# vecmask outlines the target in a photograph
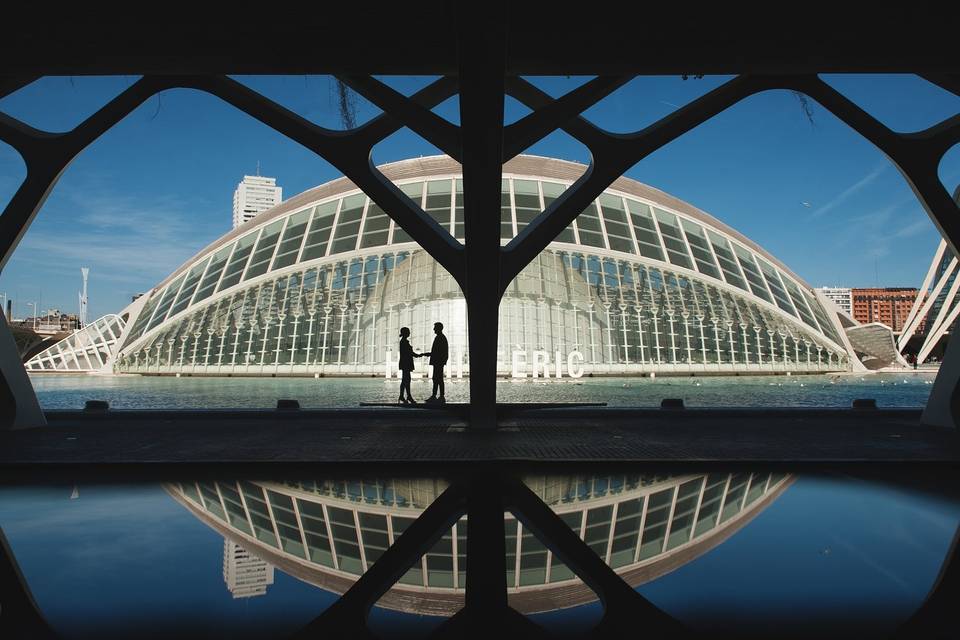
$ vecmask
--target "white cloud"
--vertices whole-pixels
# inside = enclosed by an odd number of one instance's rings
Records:
[[[850,186],[839,194],[826,204],[820,207],[813,212],[810,217],[814,219],[823,215],[840,205],[863,189],[871,183],[884,172],[889,165],[885,162],[874,169],[858,181]]]

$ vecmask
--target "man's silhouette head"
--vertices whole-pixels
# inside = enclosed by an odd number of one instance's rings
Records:
[[[440,322],[436,322],[434,325],[434,332],[438,335],[442,333],[443,328],[443,324]]]

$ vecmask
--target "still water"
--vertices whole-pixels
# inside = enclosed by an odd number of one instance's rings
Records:
[[[604,377],[556,380],[497,380],[498,402],[520,403],[541,402],[604,402],[611,406],[657,407],[663,398],[682,398],[688,407],[848,407],[856,398],[875,398],[879,407],[923,407],[929,395],[936,373],[910,373],[855,376],[834,376],[830,375],[669,378],[626,378]],[[113,408],[273,408],[279,398],[297,399],[304,408],[357,406],[361,402],[396,402],[400,381],[380,378],[245,378],[105,376],[63,375],[50,374],[30,376],[40,402],[45,409],[80,409],[88,399],[107,400]],[[447,402],[467,402],[469,397],[469,381],[464,379],[446,382]],[[428,380],[414,380],[411,385],[414,398],[422,401],[430,395],[431,386]]]
[[[175,482],[124,486],[74,485],[0,488],[0,523],[40,609],[56,631],[70,638],[144,637],[144,633],[214,637],[277,637],[293,633],[324,612],[446,486],[439,478],[299,479],[295,481],[196,481],[186,478]],[[527,484],[642,596],[687,627],[710,633],[784,637],[877,637],[889,635],[919,607],[935,581],[960,521],[960,508],[949,478],[867,478],[842,474],[816,475],[741,469],[672,473],[638,470],[634,473],[523,477]],[[594,596],[549,550],[507,514],[505,521],[510,605],[550,631],[585,631],[598,621],[601,609]],[[462,605],[467,525],[462,518],[373,608],[368,624],[381,637],[427,634]]]

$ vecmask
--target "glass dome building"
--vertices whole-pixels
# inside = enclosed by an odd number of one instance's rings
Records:
[[[563,377],[590,374],[714,374],[841,371],[858,362],[829,303],[773,256],[741,234],[693,206],[631,179],[619,178],[509,285],[500,305],[498,371],[502,375]],[[398,328],[410,326],[415,350],[428,350],[434,322],[443,322],[450,345],[449,376],[469,374],[465,301],[457,282],[377,205],[344,177],[300,194],[224,235],[174,271],[168,278],[120,314],[127,322],[105,368],[127,373],[205,375],[396,375]],[[502,243],[507,243],[584,172],[584,165],[534,156],[520,156],[504,165],[500,214]],[[459,165],[445,156],[407,160],[382,166],[379,170],[459,242],[464,238],[462,182]],[[60,370],[58,359],[48,356],[26,364],[29,370]]]

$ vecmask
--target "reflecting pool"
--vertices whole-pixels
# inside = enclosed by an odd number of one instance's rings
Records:
[[[683,398],[688,407],[849,407],[854,398],[875,398],[880,407],[922,407],[928,399],[935,373],[877,374],[859,376],[805,375],[782,376],[618,378],[614,377],[586,377],[574,380],[498,379],[497,396],[499,402],[525,403],[536,402],[604,402],[611,406],[657,407],[663,398]],[[42,406],[47,409],[80,409],[88,399],[108,400],[113,408],[272,408],[278,398],[295,398],[304,407],[335,407],[356,406],[362,402],[396,403],[400,381],[381,378],[193,378],[38,374],[30,377]],[[469,380],[461,379],[446,382],[446,397],[449,402],[466,402],[469,397]],[[425,378],[412,381],[413,396],[422,401],[431,394],[431,382]]]
[[[449,485],[441,478],[321,478],[275,481],[182,479],[158,484],[9,487],[0,488],[0,523],[37,603],[50,625],[66,638],[143,637],[145,629],[157,634],[250,638],[289,635],[318,617],[384,554]],[[526,475],[521,480],[624,580],[651,603],[689,628],[710,633],[810,637],[826,635],[882,636],[890,634],[920,606],[936,579],[960,520],[960,502],[941,480],[800,474],[756,469],[669,472]],[[602,615],[595,595],[559,557],[512,513],[504,513],[505,569],[509,605],[553,633],[587,631]],[[469,565],[466,549],[469,520],[461,516],[376,604],[367,623],[380,637],[425,635],[461,608]]]

